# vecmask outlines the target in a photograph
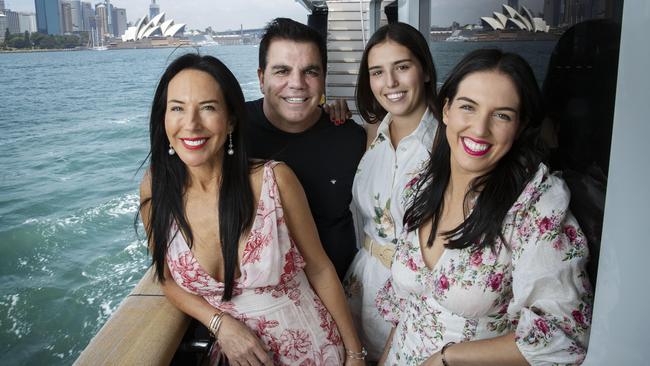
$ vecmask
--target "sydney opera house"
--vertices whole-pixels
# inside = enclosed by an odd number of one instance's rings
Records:
[[[492,17],[481,17],[481,22],[484,29],[499,30],[510,29],[533,32],[541,32],[548,33],[550,28],[542,18],[534,17],[528,8],[521,6],[521,10],[519,13],[512,7],[503,3],[502,8],[504,13],[494,12]]]
[[[136,24],[135,26],[129,27],[121,37],[123,42],[138,41],[153,37],[177,37],[183,34],[185,28],[185,24],[175,24],[173,19],[165,21],[165,13],[163,12],[158,14],[149,21],[146,15],[141,18]]]

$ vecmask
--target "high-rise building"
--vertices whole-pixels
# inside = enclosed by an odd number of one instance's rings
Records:
[[[562,11],[562,7],[561,4],[562,0],[544,0],[543,15],[544,13],[544,20],[549,26],[553,27],[557,27],[560,23]]]
[[[81,4],[81,0],[71,0],[69,2],[71,7],[71,11],[72,31],[74,32],[78,32],[82,30],[83,20],[82,22]]]
[[[4,9],[3,11],[7,22],[6,29],[9,29],[10,34],[15,34],[20,33],[19,20],[18,13],[10,10],[8,9]],[[2,32],[6,31],[3,27]]]
[[[93,8],[91,3],[87,2],[81,2],[81,18],[82,22],[81,31],[89,31],[95,27],[95,12]]]
[[[149,7],[149,19],[152,19],[160,13],[160,8],[158,4],[156,4],[156,0],[152,0],[152,2]]]
[[[5,2],[4,0],[0,0],[0,11],[4,10],[5,8]]]
[[[61,23],[62,33],[70,33],[73,31],[71,5],[69,1],[61,1],[61,19],[62,19]]]
[[[36,17],[34,13],[28,13],[18,12],[19,21],[20,33],[24,33],[26,31],[32,33],[37,31],[36,21]]]
[[[7,19],[6,15],[2,12],[0,12],[0,30],[6,30],[7,28]],[[0,42],[4,42],[5,40],[5,31],[0,31]]]
[[[106,6],[107,16],[106,14],[107,26],[107,31],[110,35],[114,35],[113,32],[113,21],[112,17],[113,7],[111,3],[110,5],[110,0],[104,0]]]
[[[112,14],[113,24],[113,33],[117,38],[125,33],[127,28],[127,24],[126,9],[122,8],[113,8]]]
[[[41,33],[55,35],[61,34],[61,6],[59,0],[35,0],[35,5],[37,25],[37,31]]]
[[[95,11],[96,17],[95,15],[96,27],[97,33],[102,39],[109,35],[108,27],[108,23],[107,8],[105,3],[99,3],[95,5]]]

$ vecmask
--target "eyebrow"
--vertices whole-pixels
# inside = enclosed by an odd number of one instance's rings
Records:
[[[219,101],[215,99],[210,99],[212,100],[208,100],[199,102],[199,104],[208,104],[212,103],[219,104]],[[170,103],[185,104],[185,102],[176,99],[172,99],[167,102]]]
[[[498,107],[494,109],[497,110],[503,110],[510,111],[514,113],[518,113],[519,112],[515,109],[511,107],[507,107],[506,106],[502,107]],[[462,100],[473,104],[478,105],[478,103],[470,98],[466,97],[459,97],[455,99],[458,100]]]
[[[393,65],[396,65],[405,62],[411,62],[413,61],[409,58],[405,59],[403,59],[393,62]],[[382,67],[380,66],[372,66],[368,68],[370,70],[379,69]]]
[[[303,71],[301,72],[314,70],[321,71],[322,69],[319,65],[315,64],[311,64],[300,70]],[[273,65],[270,69],[275,70],[290,69],[289,70],[293,69],[292,67],[284,64],[279,64],[281,65]]]

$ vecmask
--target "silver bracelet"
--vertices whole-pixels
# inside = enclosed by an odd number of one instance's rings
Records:
[[[218,340],[218,334],[223,318],[226,314],[225,310],[214,314],[211,319],[208,326],[208,329],[215,339],[215,342],[219,341]]]

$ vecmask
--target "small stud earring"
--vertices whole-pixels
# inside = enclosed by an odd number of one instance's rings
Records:
[[[168,154],[171,156],[175,154],[175,150],[173,148],[171,144],[169,146]]]
[[[231,156],[234,155],[233,143],[232,138],[232,132],[230,132],[229,135],[229,147],[227,151],[227,154]]]

